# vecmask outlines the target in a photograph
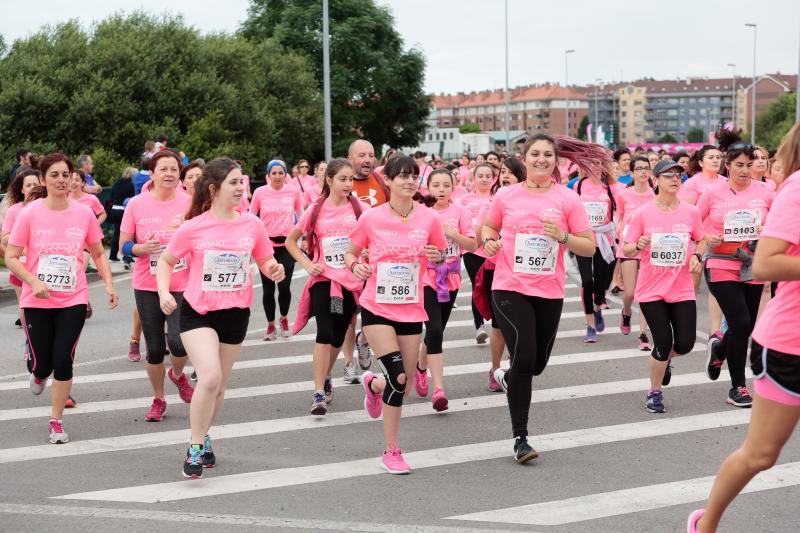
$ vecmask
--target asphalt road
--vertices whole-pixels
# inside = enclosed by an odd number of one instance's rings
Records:
[[[228,399],[212,433],[219,465],[200,480],[186,480],[179,474],[189,435],[188,409],[168,383],[168,417],[161,423],[143,422],[151,398],[142,363],[130,363],[126,357],[133,300],[129,274],[117,275],[120,309],[105,311],[101,284],[90,287],[95,314],[87,323],[77,351],[74,394],[80,404],[64,416],[71,443],[55,446],[47,443],[49,391],[37,398],[30,393],[21,355],[22,331],[13,327],[16,307],[6,300],[0,312],[0,531],[168,531],[173,532],[339,530],[346,531],[415,532],[498,530],[553,532],[683,532],[688,512],[701,506],[720,461],[743,441],[750,412],[725,405],[728,372],[715,384],[704,377],[705,334],[699,333],[697,351],[675,362],[673,384],[665,390],[666,414],[649,414],[643,408],[647,387],[647,355],[635,349],[635,337],[618,334],[619,300],[606,313],[609,326],[596,345],[583,345],[579,292],[572,278],[550,367],[534,381],[530,442],[542,455],[526,467],[514,464],[507,406],[503,395],[486,391],[489,348],[475,345],[466,282],[445,335],[446,386],[451,408],[436,415],[429,402],[411,395],[402,420],[401,446],[415,472],[409,476],[389,476],[378,466],[383,444],[382,424],[364,413],[362,386],[336,383],[334,401],[327,417],[310,417],[313,323],[295,339],[261,342],[264,319],[258,287],[246,345],[229,383]],[[800,446],[795,438],[783,452],[779,467],[759,477],[726,514],[721,531],[774,532],[793,531],[800,488]],[[708,329],[704,294],[699,298],[699,332]],[[299,276],[292,285],[298,295],[306,279]],[[333,376],[341,379],[341,361]]]

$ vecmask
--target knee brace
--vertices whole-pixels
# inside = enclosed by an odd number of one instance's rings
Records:
[[[383,402],[389,406],[398,407],[402,406],[404,396],[406,388],[406,383],[399,383],[400,375],[405,377],[404,381],[408,381],[406,377],[401,353],[398,351],[390,353],[378,358],[379,363],[386,379],[386,385],[383,392]]]
[[[664,362],[668,360],[669,358],[669,352],[666,352],[668,353],[662,355],[659,351],[657,346],[654,346],[652,350],[651,355],[654,359],[660,362]]]

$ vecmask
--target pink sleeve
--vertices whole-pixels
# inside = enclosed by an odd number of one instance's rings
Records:
[[[696,203],[698,198],[698,192],[695,187],[695,181],[691,178],[682,184],[678,193],[678,197],[691,203]]]
[[[99,223],[94,217],[89,220],[88,225],[89,226],[85,241],[89,245],[93,245],[102,241],[103,237],[103,233]]]
[[[428,243],[433,245],[441,251],[446,250],[448,245],[439,217],[436,215],[432,219],[430,233]]]
[[[96,196],[92,195],[92,200],[91,201],[93,210],[96,216],[98,216],[98,217],[105,212],[105,210],[98,198]]]
[[[570,200],[567,209],[566,217],[568,229],[571,233],[578,233],[590,230],[591,227],[586,210],[577,194],[570,194],[569,196]]]
[[[0,230],[3,234],[8,233],[13,229],[14,222],[17,217],[14,213],[16,210],[7,213],[3,220],[2,227]]]
[[[694,223],[692,227],[692,237],[696,243],[697,242],[701,241],[705,235],[705,229],[703,225],[703,221],[701,216],[699,212],[693,212],[694,218]]]
[[[308,231],[310,222],[311,214],[314,208],[309,208],[303,213],[295,227],[303,233],[305,233]]]
[[[636,243],[643,234],[642,215],[642,209],[640,209],[635,212],[626,228],[624,232],[624,243]]]
[[[365,221],[367,217],[361,216],[358,220],[355,226],[351,232],[349,237],[352,243],[363,249],[368,246],[368,236],[366,227],[367,223]]]
[[[299,191],[296,191],[295,194],[294,210],[295,214],[297,214],[298,218],[302,213],[303,209],[303,204],[301,194]]]
[[[274,256],[274,250],[267,236],[266,230],[263,224],[258,224],[257,227],[254,223],[255,230],[253,235],[255,243],[252,253],[252,257],[257,261]]]
[[[261,186],[255,190],[251,199],[249,209],[251,213],[257,216],[258,214],[258,209],[260,204]]]
[[[479,222],[482,224],[488,221],[493,227],[499,228],[502,224],[502,197],[495,196],[492,202],[488,212],[485,216],[484,221]]]
[[[29,243],[30,233],[30,216],[28,212],[22,211],[18,216],[14,224],[14,226],[11,232],[8,243],[15,246],[25,247]]]
[[[475,237],[475,233],[470,214],[467,210],[462,208],[461,210],[460,208],[459,226],[458,230],[462,235],[473,238]]]
[[[696,203],[696,207],[700,215],[701,220],[705,220],[709,215],[711,202],[710,197],[709,188],[704,193],[699,196]]]
[[[136,229],[135,222],[135,202],[129,202],[128,206],[125,208],[120,228],[121,232],[132,234],[135,238]]]
[[[184,223],[176,230],[167,246],[167,250],[175,257],[179,259],[187,255],[190,249],[190,237],[191,233],[190,226]]]
[[[623,219],[625,214],[625,194],[620,193],[618,197],[616,198],[617,212],[620,221]]]
[[[796,186],[782,190],[776,197],[768,214],[761,236],[779,239],[794,245],[800,244],[800,218],[795,216],[800,210],[800,192]]]

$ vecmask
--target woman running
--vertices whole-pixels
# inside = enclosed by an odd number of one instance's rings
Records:
[[[747,434],[742,446],[726,458],[718,472],[705,509],[696,510],[689,516],[687,529],[688,533],[715,533],[723,514],[732,501],[755,475],[772,467],[776,462],[782,449],[794,432],[800,417],[800,219],[797,215],[800,203],[800,126],[796,124],[785,137],[776,155],[789,177],[780,189],[761,232],[753,264],[754,278],[761,280],[780,280],[779,289],[754,329],[750,357],[754,378],[755,396]]]
[[[696,208],[678,197],[682,167],[669,159],[658,163],[653,171],[657,189],[655,199],[639,208],[632,217],[625,230],[623,250],[627,258],[640,257],[640,262],[634,297],[652,332],[654,345],[649,362],[650,386],[645,405],[647,412],[664,413],[662,386],[669,385],[671,377],[670,359],[692,351],[696,337],[696,313],[695,290],[691,273],[702,269],[702,256],[706,245],[702,220]]]
[[[770,162],[768,150],[762,146],[755,145],[754,148],[754,159],[750,174],[753,180],[768,184],[772,190],[776,190],[777,186],[776,182],[770,178]]]
[[[751,407],[752,398],[745,381],[745,372],[748,340],[754,327],[764,286],[764,282],[752,280],[752,255],[756,247],[760,230],[776,194],[768,184],[750,179],[756,151],[753,145],[741,143],[740,131],[720,130],[718,138],[721,148],[725,149],[728,180],[707,188],[698,201],[697,207],[709,234],[710,255],[707,259],[705,274],[709,289],[718,302],[729,326],[721,339],[710,337],[706,374],[713,381],[719,377],[722,364],[726,359],[732,383],[726,402],[737,407]]]
[[[145,417],[146,422],[159,422],[163,420],[167,406],[164,390],[165,376],[177,387],[181,400],[188,404],[192,401],[193,390],[183,370],[187,361],[187,353],[181,341],[177,314],[167,315],[161,309],[156,280],[156,270],[159,257],[183,221],[183,217],[191,205],[191,197],[181,190],[179,177],[182,173],[181,166],[176,154],[169,150],[162,150],[151,157],[149,165],[151,182],[144,186],[142,192],[129,201],[123,217],[120,240],[123,254],[135,257],[132,278],[135,301],[147,348],[145,368],[153,393],[151,406]],[[176,264],[170,283],[170,292],[179,305],[188,281],[188,273],[185,260]],[[164,359],[170,353],[170,369],[166,371]]]
[[[631,219],[638,208],[654,199],[653,184],[650,174],[651,170],[649,160],[642,156],[637,156],[631,163],[633,178],[633,182],[618,195],[619,217],[617,233],[624,243],[624,232]],[[624,289],[623,306],[621,313],[620,332],[624,335],[629,335],[631,331],[632,305],[633,304],[641,253],[637,253],[635,257],[629,258],[625,256],[621,245],[617,251],[617,257],[620,263]],[[644,314],[640,312],[639,317],[640,333],[638,337],[639,349],[643,351],[650,351],[651,347],[647,332],[647,324]]]
[[[175,232],[157,263],[156,276],[161,309],[167,317],[178,311],[181,340],[198,375],[198,380],[190,406],[191,440],[183,466],[183,476],[194,478],[202,477],[203,468],[213,467],[216,463],[209,435],[209,429],[223,402],[226,385],[246,334],[253,297],[253,286],[250,265],[251,257],[262,273],[277,282],[284,277],[284,269],[275,259],[263,225],[256,217],[236,210],[245,191],[242,173],[230,158],[219,158],[207,164],[198,183],[186,219]],[[188,265],[188,283],[182,300],[178,303],[171,290],[173,272],[181,259]]]
[[[74,169],[71,160],[63,154],[49,154],[40,163],[45,189],[39,193],[44,198],[33,202],[19,213],[9,238],[4,260],[9,269],[23,283],[20,305],[23,309],[23,321],[30,349],[27,365],[30,372],[30,388],[34,395],[42,394],[49,376],[53,375],[51,390],[51,417],[49,423],[49,439],[52,444],[66,443],[69,439],[62,422],[63,411],[71,390],[75,350],[85,321],[88,298],[88,287],[84,267],[83,248],[88,248],[104,282],[110,308],[116,307],[118,302],[109,264],[102,242],[103,235],[96,218],[90,209],[69,200],[70,180]],[[26,263],[20,261],[24,249],[26,253]]]
[[[556,141],[543,133],[530,136],[523,148],[527,177],[523,183],[503,188],[495,196],[481,229],[486,254],[490,257],[497,255],[492,292],[493,311],[509,349],[511,365],[508,371],[498,368],[495,372],[495,378],[507,395],[513,431],[515,459],[522,464],[539,455],[527,442],[529,414],[533,376],[541,374],[546,366],[554,343],[563,305],[566,273],[564,265],[564,249],[584,257],[591,257],[595,251],[595,244],[586,212],[577,194],[558,183],[557,157],[565,157],[581,165],[586,175],[598,175],[610,159],[602,147],[564,137]]]
[[[291,303],[291,283],[295,262],[284,244],[296,221],[302,215],[302,203],[300,190],[286,183],[287,171],[285,164],[279,160],[271,160],[267,166],[267,183],[254,191],[249,212],[260,217],[274,249],[275,258],[284,268],[286,275],[280,283],[276,283],[268,276],[262,273],[263,305],[268,323],[263,339],[270,342],[278,337],[275,322],[276,307],[275,302],[275,290],[277,285],[278,293],[278,303],[280,314],[280,332],[282,339],[292,336],[288,321],[288,314]]]
[[[320,198],[325,182],[326,178],[327,162],[321,161],[316,164],[314,170],[316,181],[312,186],[307,187],[303,196],[303,208],[307,209],[309,205],[313,204]]]
[[[422,276],[429,262],[444,263],[447,244],[439,216],[433,211],[413,201],[418,189],[418,167],[411,157],[395,155],[384,168],[391,201],[363,213],[350,236],[351,244],[345,255],[345,264],[358,279],[367,282],[360,299],[362,330],[377,358],[384,375],[382,379],[368,371],[362,375],[366,395],[364,405],[370,417],[377,418],[383,413],[383,424],[386,444],[381,465],[391,474],[409,474],[411,469],[404,459],[398,440],[403,399],[407,392],[407,378],[414,375],[418,357],[423,322],[428,319],[424,306]],[[361,261],[363,249],[368,250],[369,264]]]
[[[286,240],[286,248],[292,256],[309,274],[309,279],[304,288],[293,333],[299,332],[306,325],[309,315],[316,318],[316,342],[313,353],[313,369],[314,391],[311,409],[312,415],[325,415],[333,396],[330,374],[355,313],[358,297],[364,285],[344,265],[344,255],[350,244],[349,236],[361,214],[370,207],[352,195],[354,170],[348,160],[339,158],[332,160],[326,167],[327,173],[320,196],[303,215]],[[345,375],[357,375],[351,349],[349,361],[345,361]],[[309,255],[304,254],[297,242],[304,236]]]
[[[188,194],[189,197],[193,196],[195,189],[195,185],[201,176],[205,163],[201,160],[194,160],[182,168],[180,174],[180,181],[184,191]]]
[[[444,386],[442,345],[444,332],[461,286],[461,256],[462,250],[473,252],[477,246],[472,218],[468,210],[459,204],[453,203],[452,196],[456,183],[450,171],[443,168],[432,171],[427,177],[426,184],[428,193],[421,202],[438,213],[447,243],[444,262],[437,264],[429,264],[422,274],[425,312],[429,316],[425,323],[425,333],[415,374],[415,390],[420,397],[427,397],[429,390],[427,371],[429,367],[433,385],[432,406],[435,411],[440,412],[448,409],[448,402]]]
[[[69,196],[70,200],[89,207],[95,215],[99,224],[103,224],[107,217],[105,209],[95,194],[86,193],[83,188],[86,184],[86,176],[84,171],[77,169],[71,174],[70,192]]]

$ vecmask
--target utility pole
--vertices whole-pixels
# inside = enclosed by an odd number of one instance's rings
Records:
[[[329,37],[329,0],[323,0],[323,87],[324,133],[325,155],[326,160],[332,159],[331,108],[330,77],[330,60]]]
[[[565,50],[565,134],[569,136],[569,104],[570,102],[568,90],[568,59],[569,55],[575,52],[575,49]]]
[[[505,97],[505,143],[506,153],[510,155],[512,153],[511,149],[510,134],[510,103],[509,80],[509,58],[508,35],[508,0],[505,0]]]
[[[751,98],[751,144],[755,144],[756,100],[756,56],[757,34],[757,24],[753,23],[746,23],[745,26],[753,28],[753,72]]]

